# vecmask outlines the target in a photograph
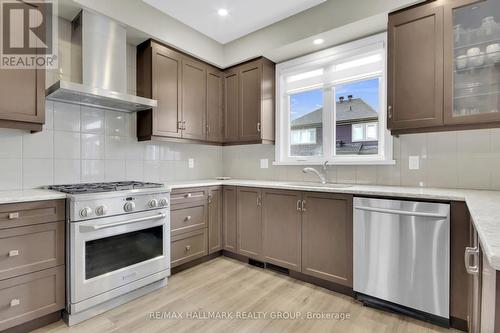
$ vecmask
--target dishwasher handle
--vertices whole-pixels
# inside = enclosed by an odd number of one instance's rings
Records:
[[[432,213],[418,212],[399,210],[390,209],[384,208],[380,208],[361,206],[355,206],[354,208],[358,210],[368,211],[372,212],[385,213],[399,215],[411,216],[420,217],[435,218],[440,219],[444,219],[449,218],[447,214]]]

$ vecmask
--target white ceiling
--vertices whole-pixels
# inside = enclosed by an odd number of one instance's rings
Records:
[[[176,0],[172,1],[158,0],[143,0],[144,2],[213,39],[223,44],[227,43],[300,12],[315,6],[327,0],[200,0]],[[228,10],[229,14],[223,18],[216,13],[220,8],[224,8]]]

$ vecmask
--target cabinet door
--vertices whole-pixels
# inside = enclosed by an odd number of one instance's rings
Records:
[[[251,258],[261,260],[262,252],[262,214],[261,203],[262,201],[260,189],[239,187],[237,190],[237,235],[238,233],[237,245],[238,253]]]
[[[238,129],[239,125],[238,121],[239,95],[239,73],[235,70],[230,70],[226,72],[224,80],[224,88],[225,92],[224,97],[225,100],[224,105],[224,142],[238,142]]]
[[[183,126],[182,137],[184,138],[201,140],[205,139],[206,115],[206,68],[204,64],[188,58],[182,58],[182,116]]]
[[[210,188],[208,192],[208,237],[209,249],[208,247],[209,254],[222,250],[222,190],[220,186],[216,188]]]
[[[286,268],[300,272],[301,264],[301,204],[302,195],[300,191],[262,190],[262,197],[263,243],[263,251],[264,261]]]
[[[237,251],[237,194],[236,187],[228,186],[224,186],[223,189],[223,248],[228,251],[236,253]]]
[[[45,121],[45,69],[0,69],[0,126],[16,128],[24,128],[20,125],[16,127],[16,122],[25,122],[42,125]],[[24,4],[21,2],[15,6],[26,6],[25,9],[29,9],[36,5],[30,4]]]
[[[224,94],[224,78],[223,73],[216,69],[210,67],[207,71],[207,140],[213,142],[223,142],[223,134],[224,122],[223,118]]]
[[[5,121],[11,125],[7,126],[16,128],[15,122],[26,122],[38,124],[43,124],[45,120],[45,71],[33,69],[0,69],[0,122]]]
[[[447,2],[445,6],[444,42],[445,76],[445,124],[479,124],[500,122],[500,2],[495,0],[456,0]]]
[[[347,286],[352,288],[352,231],[352,196],[347,195],[304,192],[303,196],[304,204],[302,216],[302,272],[306,274]]]
[[[240,66],[240,75],[239,126],[239,141],[246,141],[259,140],[261,137],[261,112],[262,94],[261,90],[262,70],[262,65],[261,61],[256,61]]]
[[[153,48],[152,85],[152,89],[153,93],[152,98],[158,100],[158,106],[153,109],[153,134],[158,136],[177,137],[181,136],[180,124],[181,120],[181,110],[180,106],[181,90],[181,55],[178,53],[156,44]]]
[[[437,1],[395,14],[389,16],[388,39],[388,128],[392,130],[415,129],[443,125],[443,9]]]

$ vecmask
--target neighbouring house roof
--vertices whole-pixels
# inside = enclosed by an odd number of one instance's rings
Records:
[[[374,120],[378,118],[378,113],[360,98],[356,98],[354,99],[336,103],[336,115],[337,123],[346,123],[344,124],[356,123],[362,121]],[[296,119],[291,122],[292,127],[296,128],[299,127],[303,128],[312,127],[319,127],[322,123],[322,113],[323,109],[321,108],[316,110]]]

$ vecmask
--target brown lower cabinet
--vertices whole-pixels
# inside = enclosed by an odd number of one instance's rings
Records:
[[[253,259],[259,260],[352,288],[352,195],[321,193],[241,187],[224,188],[224,208],[225,250]],[[235,247],[233,242],[235,232],[237,236]],[[236,232],[234,230],[236,219]]]
[[[262,203],[262,190],[257,188],[237,187],[237,252],[242,255],[258,260],[262,260]]]
[[[213,187],[208,189],[208,253],[211,254],[218,251],[222,250],[222,212],[223,202],[222,187],[218,186],[219,187]]]
[[[223,189],[223,249],[232,252],[237,253],[237,190],[235,186],[224,186]]]
[[[60,311],[65,305],[65,267],[64,263],[65,233],[65,200],[52,200],[0,205],[0,252],[3,258],[0,262],[0,331],[9,329],[23,331],[28,327],[32,330],[61,318]],[[49,321],[43,318],[51,317]]]
[[[264,261],[296,271],[301,271],[301,258],[302,226],[301,207],[302,193],[297,191],[275,190],[262,190],[263,246]]]
[[[353,261],[352,248],[353,229],[352,216],[352,195],[308,192],[303,192],[302,223],[302,272],[316,277],[346,286],[352,287],[352,265]]]

